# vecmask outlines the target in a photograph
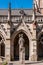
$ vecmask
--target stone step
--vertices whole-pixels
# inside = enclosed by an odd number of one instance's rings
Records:
[[[35,61],[37,62],[33,62],[25,63],[25,65],[43,65],[43,61]]]
[[[39,63],[33,64],[19,64],[11,63],[7,65],[43,65],[43,63]]]
[[[41,62],[31,62],[23,64],[19,62],[14,62],[7,64],[10,65],[43,65],[43,61]]]
[[[33,64],[24,64],[27,65],[43,65],[43,63],[35,63]]]
[[[15,63],[10,63],[8,64],[6,65],[23,65],[25,64]]]
[[[39,62],[30,62],[22,64],[23,63],[17,62],[8,62],[8,64],[6,65],[43,65],[43,61]],[[2,63],[0,63],[0,65],[2,65]]]
[[[25,65],[23,64],[18,61],[14,61],[16,62],[9,62],[8,65]]]

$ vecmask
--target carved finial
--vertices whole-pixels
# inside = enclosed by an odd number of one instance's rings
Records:
[[[11,3],[9,1],[9,10],[11,10]]]
[[[10,25],[11,21],[11,3],[9,1],[8,13],[8,22]]]
[[[22,15],[26,15],[24,11],[25,10],[20,10],[19,14],[20,13]]]
[[[23,34],[19,34],[19,38],[24,36],[23,35]]]
[[[24,17],[25,16],[27,15],[25,13],[24,10],[20,10],[19,12],[21,15],[21,21]]]

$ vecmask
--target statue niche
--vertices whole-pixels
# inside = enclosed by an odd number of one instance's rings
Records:
[[[18,40],[19,46],[19,53],[20,57],[19,58],[22,63],[24,62],[25,58],[25,50],[24,43],[25,41],[23,37],[23,34],[19,34],[19,42]]]

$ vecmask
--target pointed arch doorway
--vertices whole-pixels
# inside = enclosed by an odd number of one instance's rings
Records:
[[[14,41],[13,45],[14,43],[13,48],[13,56],[14,54],[13,58],[14,56],[14,61],[19,61],[19,56],[20,58],[19,51],[19,46],[18,42],[19,38],[19,34],[23,34],[23,37],[25,41],[24,45],[25,49],[25,60],[29,60],[29,40],[26,34],[22,31],[21,31],[15,36]]]
[[[43,60],[43,32],[42,32],[39,34],[37,46],[37,50],[38,60],[39,61]]]
[[[0,55],[1,57],[5,57],[5,45],[2,37],[0,35]]]

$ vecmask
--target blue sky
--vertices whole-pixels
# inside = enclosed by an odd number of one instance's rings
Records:
[[[12,5],[10,6],[13,8],[26,8],[24,9],[28,8],[32,8],[33,0],[0,0],[0,8],[8,8],[8,4],[10,1]]]

